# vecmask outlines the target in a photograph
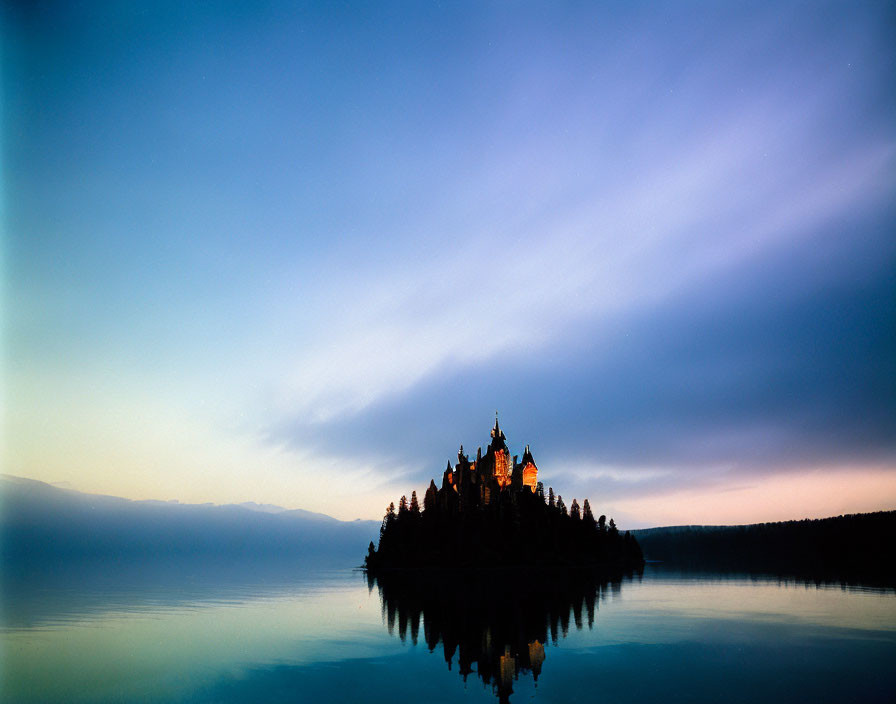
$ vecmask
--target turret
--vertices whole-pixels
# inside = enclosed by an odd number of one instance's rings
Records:
[[[534,460],[531,453],[529,444],[527,444],[524,451],[523,456],[522,464],[524,465],[528,463],[533,463],[534,465]]]
[[[538,470],[528,444],[527,444],[524,451],[521,463],[522,485],[529,487],[534,493],[537,485],[537,474]]]
[[[442,489],[448,489],[452,487],[453,481],[453,472],[450,461],[448,461],[446,469],[443,475]]]

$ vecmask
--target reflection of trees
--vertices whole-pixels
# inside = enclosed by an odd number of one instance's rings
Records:
[[[440,644],[450,670],[456,658],[459,673],[465,679],[472,671],[492,687],[501,702],[507,702],[513,690],[512,683],[519,675],[531,673],[536,682],[545,659],[545,645],[567,635],[571,619],[577,629],[593,628],[599,601],[607,591],[618,592],[621,587],[621,574],[612,579],[593,570],[544,570],[445,571],[411,570],[382,571],[368,576],[369,587],[377,586],[389,633],[417,644],[422,619],[423,637],[432,653]]]

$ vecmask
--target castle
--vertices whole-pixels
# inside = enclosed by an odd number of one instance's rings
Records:
[[[484,455],[480,446],[475,461],[471,462],[460,445],[457,464],[452,468],[450,460],[443,475],[441,491],[437,489],[433,480],[424,499],[424,506],[440,504],[443,509],[463,509],[489,505],[496,501],[505,492],[515,495],[524,492],[544,494],[537,479],[538,470],[528,444],[520,461],[517,455],[511,456],[496,414],[495,424],[491,432],[491,441]]]
[[[474,462],[460,449],[455,466],[449,462],[443,474],[441,489],[431,479],[421,510],[415,490],[409,500],[402,495],[396,515],[394,503],[389,505],[381,526],[378,548],[371,540],[365,562],[367,569],[376,570],[398,567],[455,567],[620,565],[638,567],[644,562],[638,544],[630,534],[620,535],[611,518],[608,527],[603,516],[595,520],[588,499],[580,507],[574,499],[568,511],[561,497],[549,489],[546,497],[531,450],[527,445],[521,459],[511,455],[496,416],[490,443],[485,453],[479,448]]]

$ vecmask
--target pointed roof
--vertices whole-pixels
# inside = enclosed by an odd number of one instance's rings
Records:
[[[534,465],[534,459],[531,452],[528,443],[525,448],[521,464],[525,465],[530,462]]]

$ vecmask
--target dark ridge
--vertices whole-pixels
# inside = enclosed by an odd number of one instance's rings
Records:
[[[705,567],[720,571],[763,571],[810,581],[884,586],[896,584],[896,563],[892,558],[896,541],[896,510],[871,513],[846,515],[829,518],[730,526],[673,526],[632,531],[641,545],[647,559],[688,567]]]

